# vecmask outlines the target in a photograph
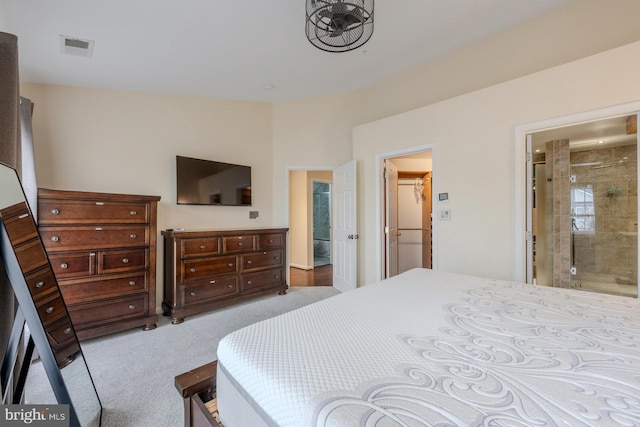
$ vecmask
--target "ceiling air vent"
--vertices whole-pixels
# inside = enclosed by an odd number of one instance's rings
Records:
[[[69,54],[78,56],[91,57],[92,55],[94,45],[94,41],[89,40],[85,40],[77,38],[60,35],[61,54]]]

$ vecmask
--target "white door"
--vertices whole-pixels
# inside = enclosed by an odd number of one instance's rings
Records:
[[[398,274],[398,239],[399,235],[398,224],[398,169],[391,161],[385,160],[385,183],[386,215],[385,236],[386,244],[386,278],[394,276]]]
[[[342,292],[357,288],[357,241],[358,237],[357,230],[356,205],[356,161],[351,161],[334,169],[333,174],[333,227],[332,231],[333,237],[333,286]]]

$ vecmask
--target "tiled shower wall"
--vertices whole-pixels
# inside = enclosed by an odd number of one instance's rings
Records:
[[[572,152],[570,158],[572,164],[603,163],[599,165],[571,167],[571,174],[576,176],[576,183],[572,186],[584,186],[590,183],[593,187],[595,210],[595,234],[574,234],[576,273],[574,277],[575,285],[581,286],[586,282],[602,282],[637,285],[638,270],[637,219],[638,212],[637,191],[637,148],[635,144],[609,148]],[[614,186],[621,191],[616,195],[608,195],[608,189]]]
[[[556,140],[545,143],[547,187],[550,191],[546,191],[547,205],[547,212],[550,217],[552,244],[552,286],[567,288],[572,287],[570,270],[571,266],[571,208],[570,185],[570,159],[569,140]]]

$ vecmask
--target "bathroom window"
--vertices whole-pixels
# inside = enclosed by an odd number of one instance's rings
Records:
[[[572,232],[578,233],[591,234],[595,234],[595,207],[594,202],[593,189],[591,185],[587,185],[580,187],[575,187],[571,189],[571,206],[572,228]]]

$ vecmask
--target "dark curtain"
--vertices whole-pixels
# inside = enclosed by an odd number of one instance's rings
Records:
[[[17,36],[0,32],[0,161],[16,168],[20,174],[22,165],[20,142],[19,100],[18,57]],[[4,266],[0,266],[0,354],[3,358],[11,331],[15,310],[15,301],[11,286],[6,276]]]

